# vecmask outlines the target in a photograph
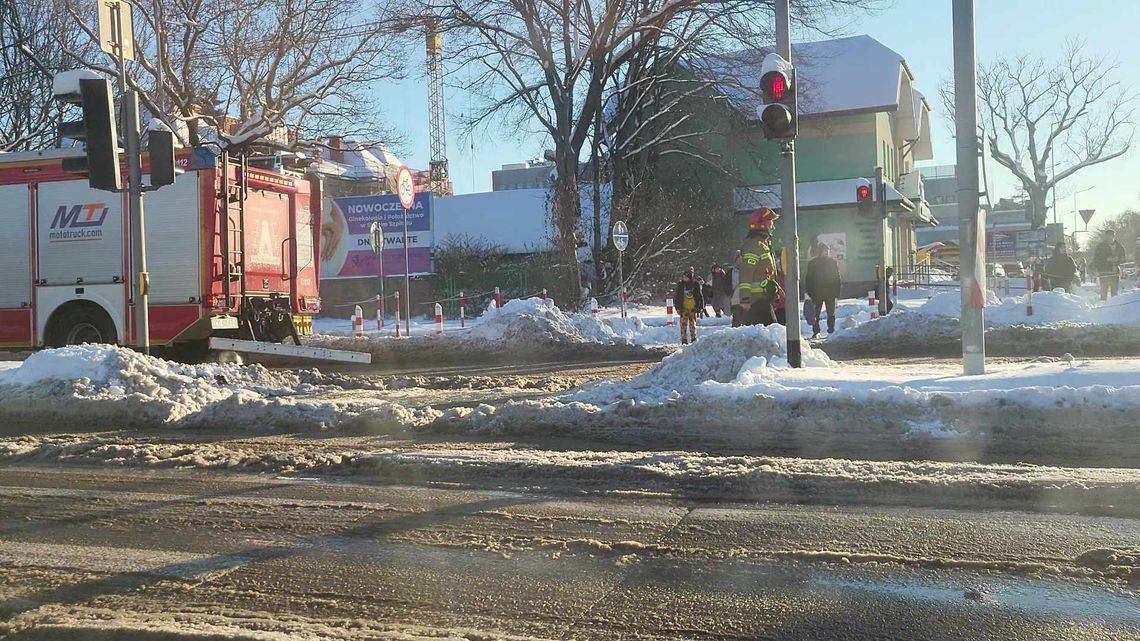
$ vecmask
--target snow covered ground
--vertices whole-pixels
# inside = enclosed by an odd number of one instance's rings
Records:
[[[355,397],[343,401],[330,394],[330,387],[314,385],[303,380],[303,373],[275,372],[258,365],[244,367],[231,365],[185,365],[143,355],[130,349],[101,345],[84,345],[37,351],[17,366],[0,370],[0,421],[57,427],[59,422],[79,429],[94,425],[117,427],[152,426],[189,427],[241,427],[245,429],[314,429],[362,419],[379,424],[415,425],[419,419],[417,411],[379,399]]]
[[[504,391],[490,404],[447,392],[365,386],[347,389],[313,371],[272,371],[260,366],[181,365],[110,346],[81,346],[36,352],[19,366],[0,369],[0,422],[45,430],[165,426],[262,432],[278,430],[334,430],[407,436],[426,432],[476,436],[501,435],[530,439],[561,437],[654,450],[674,449],[828,456],[972,457],[1004,452],[1043,462],[1071,455],[1116,457],[1140,449],[1135,417],[1140,415],[1140,360],[1039,359],[1035,362],[991,363],[985,376],[963,377],[957,364],[868,365],[839,363],[807,342],[802,345],[803,369],[788,368],[785,329],[780,326],[716,329],[630,380],[604,380],[560,393]],[[565,341],[590,346],[625,329],[590,317],[574,318],[540,304],[520,300],[517,310],[475,327],[482,341]],[[887,327],[926,314],[902,311],[868,325]]]
[[[596,316],[587,312],[566,313],[538,298],[510,300],[502,309],[489,309],[477,318],[468,319],[461,329],[458,319],[445,320],[442,334],[437,336],[435,324],[416,319],[412,325],[412,336],[417,346],[430,346],[429,340],[457,340],[467,347],[491,348],[504,345],[543,346],[608,345],[643,347],[678,346],[681,340],[676,320],[672,325],[664,306],[628,305],[628,318],[622,319],[618,307],[601,308]],[[837,334],[820,338],[848,342],[903,339],[919,345],[923,342],[957,341],[960,295],[956,287],[932,289],[900,289],[895,302],[898,313],[872,320],[868,299],[843,299],[837,303]],[[992,290],[987,293],[986,320],[991,328],[1029,326],[1047,329],[1079,326],[1096,327],[1126,326],[1140,332],[1140,289],[1129,289],[1108,301],[1099,301],[1094,287],[1080,286],[1075,296],[1061,292],[1038,292],[1033,295],[1033,313],[1028,315],[1026,295],[1000,297]],[[383,331],[377,331],[375,319],[366,316],[364,339],[343,340],[353,335],[351,320],[320,318],[314,322],[315,336],[308,339],[311,344],[370,351],[399,348],[391,318]],[[729,319],[711,317],[698,320],[698,333],[705,337],[729,328]],[[812,336],[810,324],[801,318],[801,336]]]

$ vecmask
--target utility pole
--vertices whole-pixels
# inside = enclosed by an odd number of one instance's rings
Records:
[[[964,375],[979,375],[985,373],[984,317],[985,285],[985,264],[984,223],[979,207],[978,170],[976,60],[974,14],[974,0],[953,0],[953,41],[956,138],[960,256],[961,318]]]
[[[123,97],[122,130],[126,145],[128,172],[128,206],[131,224],[131,262],[134,274],[132,280],[136,342],[137,348],[145,354],[150,354],[149,319],[149,286],[146,262],[145,231],[145,220],[142,198],[142,176],[140,152],[140,125],[138,93],[127,86],[126,65],[129,38],[129,50],[133,52],[133,33],[125,31],[124,27],[129,18],[130,6],[123,2],[109,2],[114,31],[119,69],[119,86]]]
[[[875,166],[876,212],[879,222],[878,228],[879,242],[879,267],[877,276],[879,292],[877,296],[878,302],[878,313],[880,317],[886,315],[888,311],[886,300],[888,295],[888,279],[886,273],[888,237],[889,236],[886,190],[883,166]]]
[[[799,257],[796,182],[795,142],[794,137],[781,142],[781,208],[784,219],[784,241],[787,260],[787,269],[785,281],[785,307],[787,334],[787,356],[790,367],[797,368],[801,366],[800,300],[799,273]],[[790,0],[777,0],[775,4],[775,18],[777,53],[786,61],[794,66],[791,48],[790,19]],[[795,83],[793,70],[793,88]]]

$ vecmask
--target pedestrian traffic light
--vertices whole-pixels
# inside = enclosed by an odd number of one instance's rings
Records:
[[[870,183],[865,181],[859,183],[856,188],[856,201],[858,209],[858,214],[866,216],[872,216],[874,212],[873,192]]]
[[[770,140],[786,140],[795,138],[798,132],[798,106],[796,97],[795,70],[789,62],[776,53],[769,53],[762,62],[760,84],[765,103],[761,110],[760,117],[765,136]]]
[[[157,188],[174,183],[177,172],[175,161],[175,147],[173,134],[169,129],[152,129],[148,132],[148,156],[150,167],[150,188]]]
[[[59,73],[53,80],[53,92],[56,98],[62,102],[79,104],[82,110],[83,120],[61,122],[59,128],[60,138],[69,138],[85,142],[85,157],[64,158],[63,163],[64,171],[88,177],[90,186],[95,189],[117,192],[122,191],[122,180],[119,160],[120,156],[113,98],[109,81],[86,70]]]

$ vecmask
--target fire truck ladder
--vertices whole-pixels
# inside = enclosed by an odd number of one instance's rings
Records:
[[[239,171],[238,184],[231,186],[229,180],[229,169],[230,159],[227,151],[223,156],[223,175],[225,200],[222,241],[223,266],[223,289],[227,302],[235,296],[233,281],[239,283],[236,294],[243,305],[246,297],[245,260],[245,205],[248,192],[248,183],[247,179],[248,169],[247,159],[244,153],[240,154],[237,167]],[[238,204],[236,209],[237,221],[234,220],[232,202]]]

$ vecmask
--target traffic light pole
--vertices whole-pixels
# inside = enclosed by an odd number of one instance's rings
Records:
[[[118,46],[119,84],[122,97],[122,122],[121,131],[125,141],[128,170],[128,208],[130,216],[131,232],[132,299],[135,306],[135,343],[137,348],[145,354],[150,352],[148,293],[149,284],[147,275],[145,241],[145,227],[142,197],[142,177],[140,151],[140,125],[138,92],[127,89],[124,49],[125,38],[134,36],[123,31],[124,22],[120,3],[116,3],[112,8],[115,25],[116,42]]]
[[[953,0],[953,38],[957,183],[960,253],[961,322],[964,375],[979,375],[985,373],[984,316],[984,299],[986,289],[984,259],[985,245],[980,226],[978,171],[976,61],[974,14],[974,0]]]
[[[887,303],[889,280],[886,273],[888,240],[889,236],[886,189],[883,166],[875,166],[875,191],[876,203],[875,212],[878,218],[879,252],[879,266],[877,276],[878,283],[877,287],[878,313],[880,317],[888,313]]]
[[[787,354],[789,365],[794,368],[801,367],[801,345],[799,266],[799,245],[797,211],[795,145],[794,138],[781,142],[781,194],[787,271],[785,276],[785,311],[787,334]],[[775,18],[777,53],[789,63],[793,64],[790,38],[790,0],[777,0],[775,4]],[[797,86],[793,78],[793,87]]]
[[[146,260],[145,235],[145,221],[142,198],[142,176],[140,152],[140,142],[139,101],[137,91],[128,90],[123,99],[124,135],[126,142],[128,173],[128,202],[131,222],[132,256],[131,264],[134,268],[135,317],[136,347],[145,354],[150,354],[148,291],[149,287]]]

